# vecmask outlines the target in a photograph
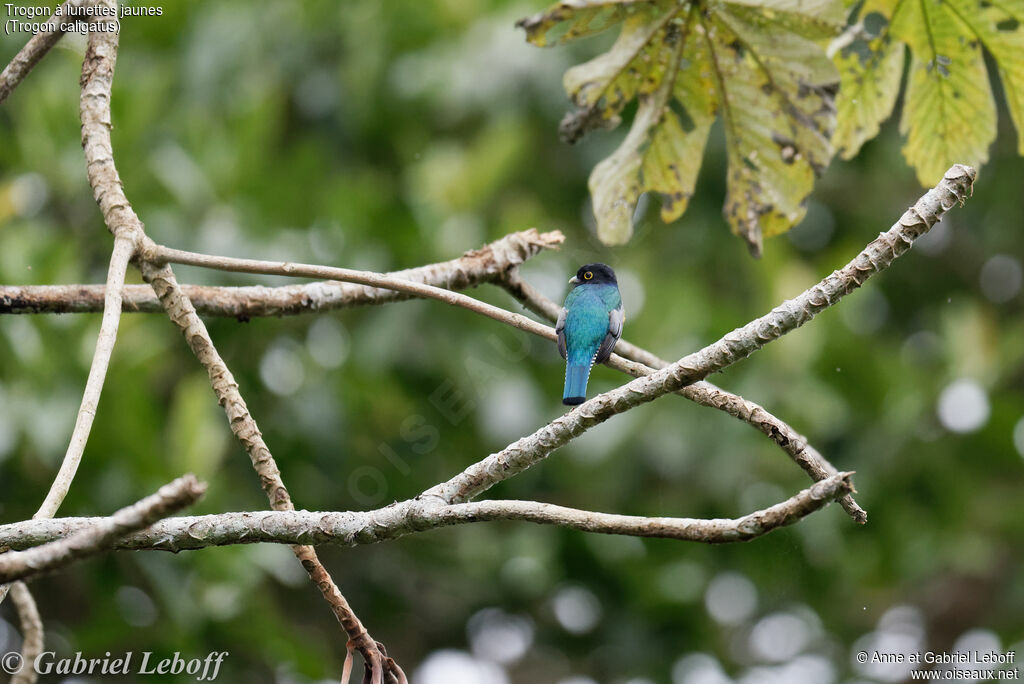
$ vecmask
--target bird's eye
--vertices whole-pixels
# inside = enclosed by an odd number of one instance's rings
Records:
[[[583,276],[585,280],[589,280],[593,278],[593,273],[589,271],[586,271]]]

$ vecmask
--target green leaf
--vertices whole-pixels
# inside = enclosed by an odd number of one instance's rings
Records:
[[[708,133],[714,120],[714,103],[710,80],[694,67],[680,73],[681,64],[701,64],[704,56],[699,42],[679,35],[676,39],[650,42],[651,30],[634,28],[637,22],[625,25],[617,45],[628,45],[632,54],[647,48],[646,73],[626,74],[625,66],[607,80],[608,85],[623,80],[623,88],[631,88],[628,96],[618,89],[603,89],[612,95],[598,108],[602,92],[584,82],[573,80],[590,65],[620,53],[615,48],[606,55],[567,73],[566,82],[581,83],[573,98],[583,113],[593,111],[607,120],[634,96],[638,96],[638,109],[629,133],[617,150],[596,166],[589,180],[600,239],[607,244],[621,244],[628,240],[632,232],[632,216],[640,194],[648,190],[659,192],[663,198],[662,218],[667,222],[676,219],[684,212],[694,187]],[[688,104],[677,113],[669,107],[673,96]],[[696,22],[688,16],[683,28],[691,32]],[[580,126],[593,120],[589,113],[579,120]],[[645,37],[641,42],[632,38],[637,31]],[[646,91],[655,84],[658,88],[653,92]],[[676,17],[668,15],[669,22]]]
[[[928,0],[903,2],[892,22],[891,31],[910,45],[913,54],[900,130],[906,137],[903,153],[908,162],[916,169],[919,181],[924,185],[935,184],[954,161],[978,167],[988,159],[988,147],[996,136],[996,109],[978,41],[967,41],[965,28],[947,4]]]
[[[1018,133],[1018,154],[1024,154],[1024,0],[1000,0],[994,3],[982,3],[970,0],[951,0],[948,4],[949,11],[956,15],[979,39],[992,56],[997,67],[1011,116]]]
[[[881,123],[890,116],[898,96],[903,69],[905,46],[887,35],[867,42],[860,40],[844,48],[836,55],[835,61],[840,73],[840,90],[837,97],[837,125],[832,142],[838,154],[845,159],[852,159],[864,143],[878,134]]]
[[[724,212],[734,232],[744,238],[753,253],[760,254],[762,237],[783,232],[804,217],[803,201],[813,186],[814,173],[826,167],[833,153],[829,140],[836,116],[832,101],[839,74],[817,41],[837,32],[843,15],[839,0],[770,0],[754,4],[748,0],[699,3],[661,0],[649,2],[564,2],[522,22],[531,43],[548,45],[555,31],[565,24],[561,42],[620,23],[619,37],[608,52],[565,73],[564,86],[578,109],[563,120],[562,135],[571,143],[591,129],[615,127],[622,109],[635,98],[639,106],[629,132],[616,151],[596,166],[589,181],[601,241],[620,245],[632,236],[632,215],[641,193],[651,191],[662,195],[662,220],[671,222],[682,214],[693,191],[711,124],[718,115],[724,122],[729,164]]]
[[[649,4],[648,0],[565,0],[545,11],[518,21],[517,26],[525,29],[530,43],[540,47],[557,44],[563,44],[575,39],[597,34],[607,30],[623,20],[634,9],[632,5]]]
[[[903,153],[924,186],[933,185],[954,162],[979,166],[988,160],[988,147],[996,137],[996,107],[982,53],[983,47],[991,54],[1002,82],[1012,120],[1018,131],[1018,152],[1024,154],[1021,132],[1024,128],[1024,0],[867,0],[859,11],[858,22],[878,14],[888,22],[869,43],[859,39],[836,53],[835,60],[841,75],[837,132],[833,142],[847,159],[854,155],[863,143],[878,133],[878,124],[889,116],[897,97],[904,45],[910,46],[911,63],[900,129],[906,137]]]

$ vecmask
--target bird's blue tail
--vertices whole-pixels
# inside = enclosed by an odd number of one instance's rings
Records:
[[[563,398],[563,404],[568,405],[577,405],[583,403],[586,398],[586,392],[591,366],[589,363],[569,363],[566,368],[565,383]]]

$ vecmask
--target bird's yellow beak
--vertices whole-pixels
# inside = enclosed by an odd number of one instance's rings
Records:
[[[573,277],[569,279],[568,283],[573,286],[578,285],[580,284],[580,280],[575,276],[573,276]]]

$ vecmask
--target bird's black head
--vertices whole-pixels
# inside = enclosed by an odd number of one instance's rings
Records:
[[[597,284],[617,284],[617,280],[614,271],[608,265],[601,263],[592,263],[580,267],[575,277],[569,281],[575,285],[592,283]]]

